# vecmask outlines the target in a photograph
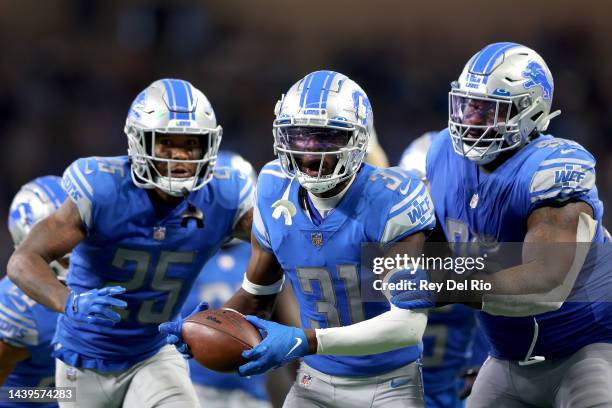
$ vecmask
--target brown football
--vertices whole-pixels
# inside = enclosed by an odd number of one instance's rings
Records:
[[[240,353],[253,347],[261,342],[262,338],[257,328],[247,321],[241,313],[230,309],[215,309],[202,311],[185,320],[182,326],[182,335],[184,340],[189,346],[194,357],[199,363],[212,370],[223,372],[236,372],[238,367],[246,362]]]

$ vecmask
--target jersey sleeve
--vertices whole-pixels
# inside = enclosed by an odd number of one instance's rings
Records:
[[[595,158],[580,146],[574,147],[566,145],[555,148],[555,150],[543,160],[539,162],[529,184],[529,212],[543,206],[552,205],[558,205],[569,200],[578,200],[583,201],[596,208],[597,195],[595,188]]]
[[[446,128],[432,138],[431,143],[427,150],[425,160],[425,176],[429,179],[433,178],[436,167],[435,163],[443,157],[444,151],[450,147],[448,145],[452,143],[450,140],[450,136]]]
[[[224,166],[215,168],[213,181],[212,182],[217,195],[215,199],[218,205],[223,208],[227,216],[231,218],[231,223],[227,224],[228,231],[225,232],[230,235],[237,223],[253,206],[253,196],[255,188],[253,181],[250,175],[237,168]]]
[[[99,209],[107,203],[113,203],[116,197],[117,185],[117,179],[128,176],[124,160],[117,158],[90,157],[76,160],[65,170],[62,180],[62,185],[68,197],[76,204],[83,223],[88,233],[92,232]]]
[[[254,200],[255,202],[253,214],[253,222],[252,231],[259,244],[270,253],[272,249],[267,228],[263,220],[259,207],[260,207],[260,203],[257,197],[257,192]]]
[[[285,175],[282,171],[278,161],[273,161],[264,166],[259,175],[254,201],[253,222],[253,226],[252,231],[259,244],[267,251],[272,252],[272,247],[269,236],[267,224],[263,215],[266,211],[271,212],[272,210],[270,202],[279,194],[282,194],[278,187],[279,183],[287,179]]]
[[[253,208],[253,204],[255,188],[255,185],[250,175],[246,173],[241,170],[237,170],[237,175],[238,191],[239,189],[237,208],[235,216],[232,225],[235,226],[237,222],[241,219],[243,215]]]
[[[398,241],[419,231],[430,232],[435,226],[435,218],[433,205],[425,184],[415,175],[404,171],[397,167],[393,167],[374,174],[369,179],[376,182],[379,180],[384,187],[380,192],[374,191],[377,196],[376,200],[381,204],[377,207],[384,209],[378,236],[378,243],[386,244]]]
[[[5,342],[16,347],[29,348],[38,346],[40,343],[40,335],[32,309],[36,304],[22,292],[13,286],[0,295],[0,339]]]
[[[83,223],[88,231],[92,228],[92,214],[94,203],[94,193],[92,185],[92,181],[90,177],[85,178],[85,175],[90,176],[91,168],[87,158],[82,158],[72,163],[64,172],[62,180],[62,185],[67,195],[76,205],[80,214]]]

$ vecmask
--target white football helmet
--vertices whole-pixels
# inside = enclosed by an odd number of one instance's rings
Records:
[[[212,173],[222,135],[222,128],[217,123],[213,108],[204,94],[187,81],[175,79],[162,79],[154,82],[139,94],[133,102],[128,113],[124,130],[128,139],[128,154],[130,158],[132,179],[136,186],[143,188],[157,188],[173,196],[181,196],[187,191],[194,191],[203,187],[212,177]],[[181,160],[156,157],[154,147],[157,134],[179,134],[202,135],[202,157],[191,160]],[[196,176],[184,178],[171,177],[171,163],[196,163]],[[167,174],[161,174],[156,163],[167,163]]]
[[[320,193],[330,190],[343,181],[353,176],[359,169],[364,159],[373,125],[373,115],[369,99],[361,87],[344,75],[333,71],[317,71],[309,74],[292,86],[276,105],[273,129],[275,152],[278,156],[283,170],[289,177],[296,177],[301,186],[314,193]],[[308,160],[313,168],[306,171],[300,168]],[[327,168],[330,158],[334,158],[335,162],[331,168]]]
[[[15,196],[11,204],[9,212],[8,226],[15,248],[26,238],[34,225],[51,214],[59,208],[66,198],[66,194],[62,188],[61,183],[61,178],[56,176],[44,176],[33,180],[22,186]],[[68,270],[57,261],[53,261],[49,265],[55,272],[60,280],[65,280]],[[68,254],[63,257],[68,261],[70,254]]]
[[[449,95],[449,130],[455,151],[471,160],[481,164],[485,164],[495,159],[501,152],[518,148],[528,142],[535,133],[545,131],[551,119],[561,113],[558,111],[551,113],[554,85],[552,75],[543,59],[534,50],[518,44],[505,42],[490,44],[474,55],[467,63],[458,80],[452,83]]]

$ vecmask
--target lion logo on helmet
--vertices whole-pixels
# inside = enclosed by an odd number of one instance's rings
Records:
[[[542,87],[543,93],[543,98],[549,100],[552,98],[553,89],[553,85],[548,79],[545,72],[543,67],[535,61],[530,61],[525,69],[522,73],[523,77],[528,79],[523,85],[525,89],[527,89],[538,86]]]

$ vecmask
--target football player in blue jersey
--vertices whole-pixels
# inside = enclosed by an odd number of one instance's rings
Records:
[[[9,261],[8,276],[32,299],[60,313],[54,344],[57,359],[56,382],[58,386],[76,386],[77,405],[91,407],[146,406],[182,407],[199,406],[187,369],[187,363],[174,348],[166,345],[165,336],[158,332],[158,325],[177,315],[193,283],[206,261],[231,237],[248,238],[251,230],[253,185],[249,177],[232,168],[214,168],[221,135],[212,107],[202,92],[184,80],[165,79],[154,82],[137,96],[128,112],[125,129],[128,141],[128,155],[108,158],[94,157],[76,160],[63,175],[63,187],[70,198],[52,215],[34,227],[31,233],[17,249]],[[68,287],[61,284],[46,263],[72,251]]]
[[[5,276],[0,282],[0,384],[6,387],[48,387],[54,385],[55,361],[52,355],[51,343],[55,330],[58,313],[35,302],[26,295]],[[10,207],[8,225],[15,247],[21,243],[35,224],[55,211],[67,197],[61,186],[61,178],[56,176],[43,176],[24,185],[15,196]],[[57,261],[53,261],[50,265],[60,280],[65,281],[69,259],[65,257]],[[18,403],[0,402],[0,407],[15,407],[32,406],[49,408],[57,407],[57,403]]]
[[[426,172],[437,217],[449,242],[523,242],[523,264],[487,276],[497,294],[484,295],[479,321],[491,348],[490,357],[481,368],[468,402],[468,407],[567,407],[612,406],[612,304],[599,294],[610,293],[612,275],[609,271],[610,255],[603,245],[608,239],[601,224],[603,209],[595,184],[595,159],[585,148],[575,142],[544,134],[550,122],[559,112],[550,113],[553,96],[553,78],[544,60],[533,50],[515,43],[495,43],[485,47],[470,59],[449,93],[449,127],[436,137],[428,151]],[[574,244],[575,250],[561,243],[591,243],[589,255]],[[556,251],[540,251],[534,244],[558,245]]]
[[[429,311],[428,322],[423,338],[423,375],[426,406],[430,408],[443,408],[464,407],[464,402],[460,396],[464,398],[469,394],[472,378],[486,358],[488,348],[485,343],[475,341],[478,334],[476,319],[476,311],[468,306],[458,304],[444,306]],[[426,161],[427,153],[432,142],[439,132],[426,132],[411,143],[402,154],[399,165],[403,170],[416,172],[422,179],[426,180]],[[444,241],[443,233],[434,233],[429,237],[428,241]],[[465,372],[466,380],[460,377]],[[436,232],[440,229],[438,225]]]
[[[250,244],[234,239],[222,247],[206,264],[196,280],[182,309],[182,315],[189,315],[201,302],[206,301],[214,308],[219,308],[228,300],[241,285],[243,276],[251,253]],[[243,378],[235,374],[220,373],[207,369],[193,360],[189,361],[190,376],[194,384],[201,406],[209,408],[265,408],[271,406],[266,388],[266,376],[253,376],[249,378]],[[255,173],[250,163],[237,154],[219,150],[216,167],[231,167],[240,169],[242,173],[250,175],[256,181]]]
[[[421,336],[426,324],[426,312],[405,310],[401,302],[365,302],[361,294],[361,243],[366,242],[380,243],[407,242],[420,249],[427,233],[436,224],[433,211],[424,183],[397,168],[381,169],[363,163],[373,122],[371,103],[362,88],[343,74],[330,71],[318,71],[309,74],[292,86],[276,105],[274,125],[274,147],[279,159],[267,164],[259,174],[254,211],[252,253],[241,288],[225,305],[245,313],[269,317],[276,295],[281,289],[286,275],[291,282],[300,308],[302,328],[290,327],[248,316],[248,320],[266,333],[264,341],[243,355],[251,361],[239,368],[241,375],[258,374],[297,358],[305,357],[295,382],[284,403],[286,407],[323,406],[366,406],[377,405],[393,407],[424,406],[419,361]],[[353,347],[355,331],[364,328],[371,337],[364,338],[359,347]],[[411,210],[419,206],[421,216],[410,218]],[[175,336],[180,336],[180,323],[176,327]],[[414,329],[405,330],[407,320]]]

